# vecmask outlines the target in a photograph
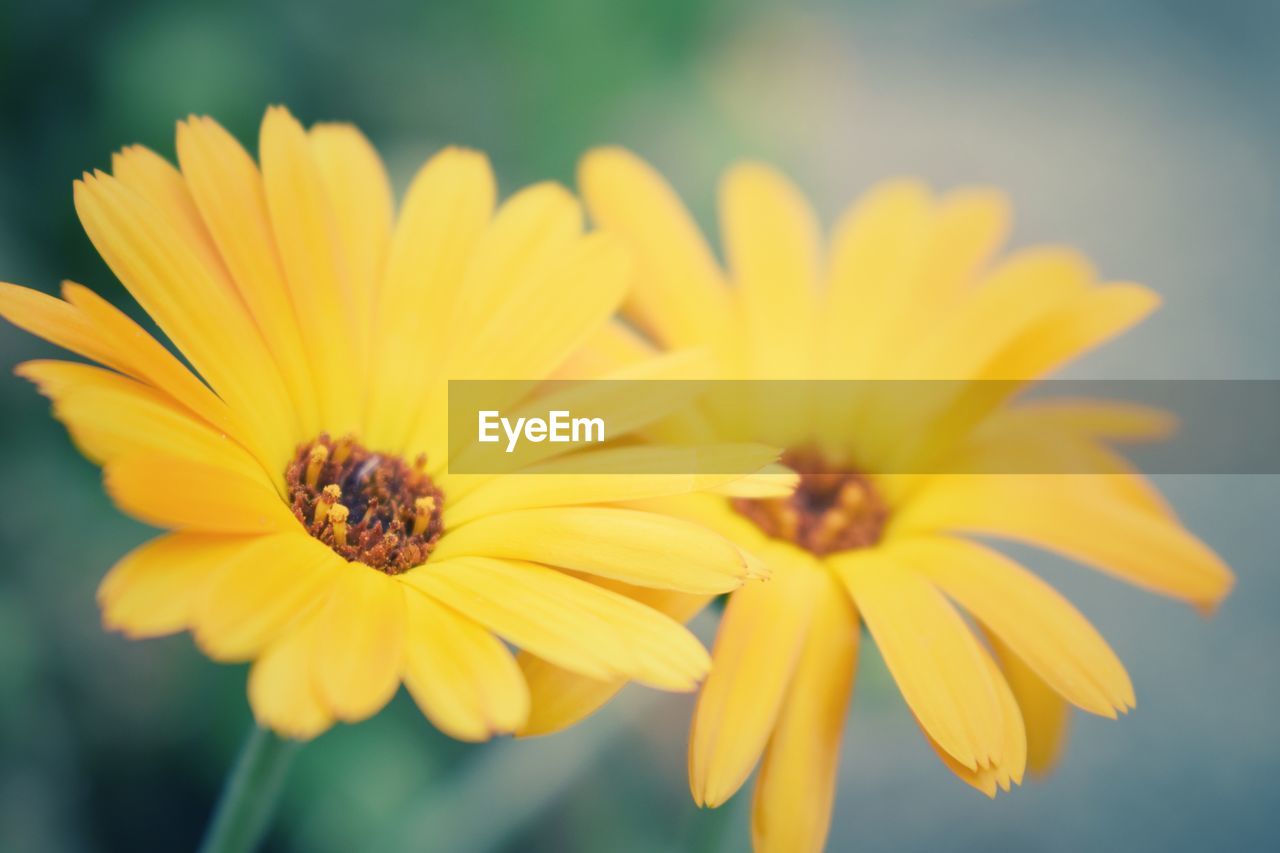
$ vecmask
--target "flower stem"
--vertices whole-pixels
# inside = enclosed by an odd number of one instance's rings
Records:
[[[253,725],[232,771],[225,784],[217,806],[200,848],[201,853],[248,853],[256,848],[269,826],[289,763],[298,746],[296,742],[286,741],[266,729]]]

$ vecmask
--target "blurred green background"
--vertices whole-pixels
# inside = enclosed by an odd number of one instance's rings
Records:
[[[576,157],[591,144],[623,142],[657,163],[710,225],[716,173],[739,155],[766,157],[793,173],[828,218],[873,179],[910,172],[946,186],[983,180],[1007,187],[1018,205],[1017,243],[1062,239],[1085,248],[1107,276],[1145,281],[1167,296],[1160,316],[1075,370],[1081,377],[1280,378],[1275,236],[1280,225],[1280,7],[1271,2],[939,2],[898,4],[546,0],[540,3],[114,2],[55,0],[0,5],[0,278],[52,290],[67,276],[120,300],[122,293],[76,224],[70,182],[123,145],[140,141],[171,157],[174,120],[192,112],[211,113],[251,146],[265,105],[284,102],[305,121],[354,120],[386,155],[398,186],[431,151],[451,142],[477,146],[492,155],[505,191],[547,176],[571,182]],[[1064,766],[1051,778],[989,803],[946,773],[920,737],[873,652],[865,654],[842,764],[831,849],[1280,849],[1275,781],[1280,765],[1280,628],[1273,520],[1280,493],[1275,477],[1168,477],[1162,482],[1190,526],[1220,550],[1241,576],[1237,592],[1213,621],[1044,557],[1027,557],[1092,617],[1130,666],[1140,707],[1121,723],[1078,719]],[[206,662],[185,637],[135,644],[101,632],[92,594],[101,574],[148,531],[116,514],[40,398],[7,367],[54,350],[6,326],[0,331],[0,784],[0,850],[179,850],[193,847],[249,719],[242,669]],[[744,796],[717,813],[698,813],[686,790],[683,747],[691,700],[635,690],[577,730],[545,740],[462,747],[434,733],[403,695],[372,722],[331,731],[300,754],[270,846],[274,850],[739,850],[748,843]]]

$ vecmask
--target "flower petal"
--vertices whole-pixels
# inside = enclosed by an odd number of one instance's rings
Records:
[[[520,647],[568,669],[599,679],[631,678],[664,690],[691,691],[709,667],[709,658],[697,639],[677,622],[629,598],[543,566],[481,557],[466,557],[439,562],[429,571],[411,571],[400,578]]]
[[[854,601],[906,702],[930,737],[964,766],[972,770],[1000,762],[1004,741],[1000,703],[979,645],[967,625],[942,594],[920,575],[877,550],[864,550],[837,555],[828,560],[852,592]]]
[[[510,733],[523,723],[529,713],[529,692],[520,669],[508,648],[490,632],[418,591],[406,590],[406,644],[402,672],[405,684],[424,714],[442,731],[455,738],[470,741],[483,741],[496,734]]]
[[[250,478],[244,474],[197,462],[157,456],[119,458],[104,467],[105,488],[121,510],[144,522],[161,527],[228,533],[262,533],[284,531],[301,531],[301,527],[281,498],[263,478]]]
[[[337,224],[304,128],[283,107],[272,107],[266,112],[260,132],[260,160],[270,220],[309,363],[316,374],[321,420],[326,429],[338,435],[360,427],[364,364],[368,353],[359,349],[361,342],[347,270],[337,250]]]
[[[854,681],[860,634],[857,617],[846,591],[827,577],[814,606],[811,624],[767,747],[756,783],[752,814],[753,846],[758,853],[802,853],[823,850],[828,830],[838,774],[840,746]]]
[[[740,788],[759,758],[768,739],[802,649],[813,607],[821,589],[822,572],[811,560],[782,545],[764,554],[774,572],[767,583],[750,583],[733,594],[725,608],[713,650],[713,667],[697,701],[691,730],[689,764],[691,789],[696,804],[714,807],[722,804]]]
[[[1014,539],[1061,553],[1134,584],[1205,607],[1213,607],[1227,595],[1234,582],[1232,573],[1216,554],[1172,519],[1111,499],[1073,475],[958,475],[934,477],[896,514],[890,526],[894,535],[934,531],[960,531]]]
[[[193,116],[177,127],[177,152],[183,175],[204,221],[240,295],[276,359],[295,406],[300,427],[308,435],[320,431],[316,383],[301,336],[298,319],[277,252],[262,177],[251,155],[224,129],[210,118]]]
[[[202,588],[192,616],[194,638],[202,650],[214,660],[231,661],[250,659],[303,616],[321,605],[334,582],[342,561],[328,548],[300,531],[255,537]]]
[[[995,637],[990,635],[991,646],[1019,707],[1026,731],[1027,767],[1033,774],[1042,775],[1050,771],[1056,763],[1064,746],[1070,719],[1070,707],[1060,694],[1043,681],[1022,660]]]
[[[379,368],[371,373],[365,432],[374,446],[404,447],[422,408],[424,382],[439,378],[434,370],[424,370],[424,365],[442,366],[447,350],[452,320],[465,273],[477,243],[492,217],[497,189],[487,158],[476,152],[448,147],[430,159],[413,179],[392,236],[383,279],[377,293],[374,317],[373,363]]]
[[[384,573],[360,564],[352,563],[336,569],[329,587],[328,598],[318,617],[312,671],[321,692],[336,717],[346,722],[357,722],[373,715],[391,699],[397,689],[405,652],[406,630],[405,591],[402,585]]]
[[[1093,713],[1114,718],[1117,711],[1126,711],[1135,704],[1132,684],[1120,660],[1093,626],[1056,590],[1008,558],[978,544],[948,537],[910,538],[891,546],[893,559],[913,567],[966,609],[1029,664],[1028,665],[1072,703]]]
[[[298,739],[311,739],[333,725],[335,719],[312,681],[310,664],[312,660],[317,613],[312,612],[276,640],[253,664],[248,678],[248,696],[257,722],[287,737]]]
[[[738,287],[735,292],[742,310],[743,334],[752,342],[748,357],[753,378],[798,379],[813,375],[815,364],[812,345],[820,261],[820,230],[816,217],[803,195],[783,175],[761,164],[745,163],[728,170],[721,183],[720,211],[726,254]]]
[[[713,340],[715,324],[730,314],[729,294],[717,264],[691,215],[665,180],[640,158],[621,148],[597,148],[586,154],[579,166],[579,186],[594,221],[604,229],[627,239],[637,250],[637,286],[629,296],[627,312],[661,342],[671,347],[693,346]]]
[[[619,508],[592,506],[527,509],[487,516],[447,532],[437,545],[436,556],[442,559],[469,555],[488,556],[534,561],[598,575],[641,586],[652,586],[692,593],[721,593],[737,588],[753,569],[732,542],[691,522],[654,513]]]
[[[252,538],[196,533],[176,533],[158,537],[135,549],[117,562],[100,584],[97,595],[104,625],[109,630],[116,630],[132,638],[152,637],[175,633],[191,626],[193,614],[208,583],[253,542]]]

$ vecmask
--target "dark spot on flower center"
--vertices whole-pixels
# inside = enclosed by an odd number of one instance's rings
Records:
[[[399,574],[425,562],[441,535],[443,494],[425,471],[426,455],[420,455],[411,466],[400,457],[372,452],[350,437],[334,440],[324,433],[317,438],[299,446],[285,473],[288,495],[294,514],[311,535],[348,560],[357,561],[389,574]]]
[[[795,491],[787,498],[769,499],[735,498],[732,503],[735,510],[752,521],[769,536],[790,541],[818,555],[875,546],[880,540],[889,511],[878,495],[870,479],[857,471],[829,466],[820,454],[809,450],[785,452],[781,461],[799,474],[800,481]]]

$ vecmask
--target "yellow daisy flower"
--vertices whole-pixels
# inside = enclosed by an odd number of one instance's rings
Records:
[[[1103,638],[1065,598],[1018,563],[970,537],[977,535],[1024,542],[1076,559],[1139,586],[1210,609],[1229,592],[1233,575],[1214,553],[1183,528],[1153,488],[1108,446],[1111,441],[1155,437],[1169,425],[1159,413],[1133,406],[1083,401],[1010,402],[1006,393],[958,417],[916,424],[876,397],[844,416],[774,422],[801,484],[789,498],[752,499],[691,495],[651,503],[714,527],[767,563],[772,579],[745,585],[729,597],[714,645],[712,671],[699,695],[690,738],[689,770],[694,799],[715,807],[734,795],[759,763],[753,810],[754,843],[759,850],[814,851],[824,844],[834,795],[839,744],[855,674],[860,628],[864,624],[927,739],[957,776],[991,796],[1053,761],[1068,704],[1110,718],[1135,706],[1130,677]],[[640,270],[625,311],[643,337],[618,324],[603,329],[571,367],[582,375],[642,358],[656,349],[700,346],[712,351],[716,379],[1006,380],[1008,392],[1051,371],[1140,321],[1158,302],[1152,292],[1133,283],[1099,284],[1088,262],[1071,250],[1041,246],[996,259],[1010,219],[1006,200],[991,189],[963,189],[939,197],[912,180],[875,187],[842,217],[824,248],[817,217],[788,180],[764,165],[742,164],[723,177],[719,207],[728,270],[721,268],[676,195],[650,167],[626,151],[603,148],[584,158],[579,183],[596,224],[630,241]],[[535,701],[526,734],[551,731],[599,707],[621,683],[590,683],[548,665],[529,671]],[[1096,474],[984,475],[999,458],[1044,461],[1069,450]],[[661,606],[676,618],[689,618],[708,598],[670,594]],[[937,475],[877,473],[916,470],[901,454],[914,451],[938,460]],[[960,611],[978,621],[988,642],[981,641]]]
[[[103,580],[99,596],[105,625],[135,638],[190,630],[202,651],[218,661],[253,660],[247,691],[258,722],[295,739],[314,736],[337,720],[355,722],[378,712],[403,682],[429,719],[453,737],[475,741],[520,727],[527,715],[529,691],[506,641],[586,677],[635,679],[661,689],[691,691],[709,666],[706,651],[679,622],[578,576],[597,575],[639,586],[705,592],[734,589],[753,569],[731,542],[684,519],[604,505],[673,488],[652,477],[538,478],[517,488],[501,477],[451,477],[446,470],[447,378],[542,378],[616,311],[630,271],[625,252],[608,236],[584,232],[580,205],[559,185],[536,184],[495,207],[495,180],[483,155],[446,149],[420,169],[397,213],[383,165],[361,133],[347,125],[302,126],[282,108],[272,108],[261,125],[260,165],[213,120],[193,117],[177,126],[178,169],[144,147],[116,154],[111,173],[86,174],[75,186],[75,204],[84,229],[106,262],[191,367],[114,306],[82,285],[66,283],[62,300],[9,284],[0,288],[0,316],[99,365],[35,360],[17,369],[49,396],[80,450],[104,466],[106,489],[125,513],[169,531],[124,557]]]

